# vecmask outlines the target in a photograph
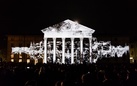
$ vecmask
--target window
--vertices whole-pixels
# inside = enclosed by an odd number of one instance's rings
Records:
[[[27,54],[27,58],[30,58],[29,54]]]
[[[19,59],[19,62],[22,62],[22,59]]]
[[[22,56],[23,55],[19,54],[19,58],[22,58]]]
[[[14,62],[14,59],[11,59],[11,62]]]
[[[11,58],[14,58],[14,54],[11,54]]]
[[[30,63],[30,59],[27,59],[27,63]]]

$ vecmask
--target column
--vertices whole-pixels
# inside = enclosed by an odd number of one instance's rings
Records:
[[[43,63],[47,63],[47,38],[44,38],[44,56]]]
[[[81,61],[83,61],[83,38],[80,38],[80,61],[82,63]]]
[[[88,62],[92,63],[92,38],[89,38],[89,52],[90,50],[89,57],[90,55],[89,59],[90,61]]]
[[[65,61],[65,38],[62,38],[62,62],[64,65]]]
[[[71,64],[75,63],[74,62],[74,38],[71,38]]]
[[[56,38],[53,38],[53,64],[56,60]]]

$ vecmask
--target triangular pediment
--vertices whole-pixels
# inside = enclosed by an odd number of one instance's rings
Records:
[[[42,30],[42,31],[44,34],[48,34],[49,37],[50,34],[48,33],[55,33],[53,34],[50,35],[55,35],[56,34],[58,37],[60,33],[60,36],[64,35],[64,34],[68,36],[66,37],[70,36],[71,37],[76,36],[80,36],[80,35],[84,36],[88,36],[93,35],[91,34],[95,32],[96,31],[92,29],[82,25],[76,22],[72,21],[68,19],[64,21],[59,23],[52,26],[50,26]]]

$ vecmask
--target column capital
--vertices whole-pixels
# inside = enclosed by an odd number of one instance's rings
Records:
[[[62,40],[65,40],[67,38],[62,38]]]
[[[76,38],[71,38],[71,40],[74,40]]]
[[[47,40],[47,38],[44,38],[44,40]]]
[[[82,37],[80,38],[81,42],[84,38]]]
[[[56,39],[54,36],[53,39]]]
[[[89,37],[89,39],[92,39],[92,37]]]

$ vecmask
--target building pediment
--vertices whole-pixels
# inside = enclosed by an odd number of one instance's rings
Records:
[[[62,22],[46,28],[41,31],[43,32],[45,37],[88,37],[88,38],[92,36],[92,34],[96,31],[92,29],[82,25],[76,22],[72,21],[68,19]]]

